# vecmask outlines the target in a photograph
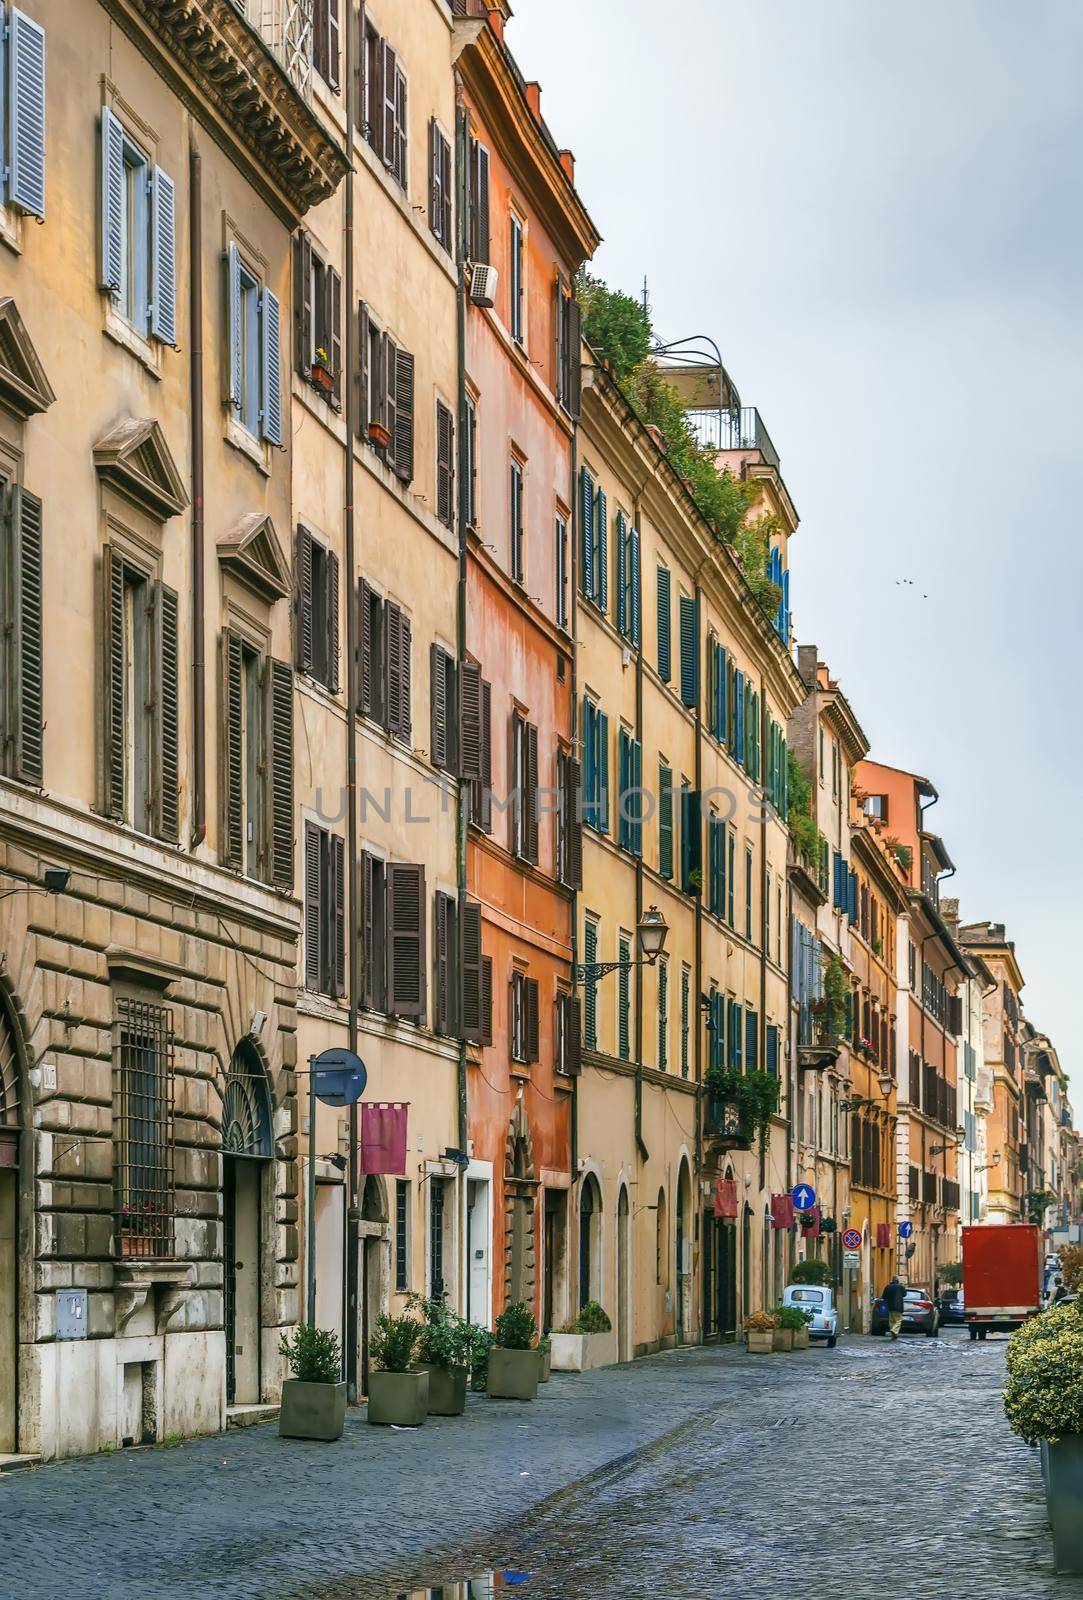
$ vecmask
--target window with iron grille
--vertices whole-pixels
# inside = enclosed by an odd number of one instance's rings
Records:
[[[397,1292],[403,1292],[409,1289],[409,1182],[399,1178],[396,1182],[395,1205],[395,1283]]]
[[[173,1138],[174,1064],[172,1014],[168,1007],[121,997],[117,1000],[114,1052],[114,1207],[118,1253],[124,1257],[169,1258],[174,1249],[174,1151]]]
[[[444,1299],[446,1289],[443,1270],[444,1256],[445,1179],[433,1176],[430,1181],[429,1232],[429,1293],[432,1300]]]

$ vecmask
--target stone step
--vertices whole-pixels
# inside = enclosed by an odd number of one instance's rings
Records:
[[[40,1454],[0,1454],[0,1473],[7,1473],[19,1471],[41,1463],[42,1458]]]
[[[281,1407],[277,1404],[259,1404],[237,1405],[227,1407],[227,1415],[226,1422],[227,1428],[242,1428],[277,1419]]]

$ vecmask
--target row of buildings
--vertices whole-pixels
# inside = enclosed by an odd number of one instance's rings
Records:
[[[583,342],[575,278],[600,241],[561,148],[506,43],[504,0],[71,0],[62,29],[46,0],[6,5],[0,272],[0,1452],[57,1456],[212,1429],[277,1399],[280,1334],[304,1316],[305,1232],[314,1224],[316,1321],[340,1331],[351,1392],[364,1392],[372,1320],[412,1291],[442,1297],[482,1324],[521,1298],[550,1329],[596,1298],[614,1319],[620,1356],[734,1335],[747,1311],[776,1300],[797,1255],[833,1251],[850,1326],[863,1326],[870,1289],[902,1258],[897,1222],[912,1219],[914,1281],[956,1256],[959,1220],[1074,1204],[1078,1158],[1057,1054],[1020,1012],[1021,973],[1001,927],[962,925],[938,890],[951,862],[926,823],[931,784],[869,761],[865,734],[812,647],[794,645],[787,550],[798,523],[769,434],[722,367],[666,369],[721,470],[754,489],[780,602],[768,615],[606,361]],[[332,1046],[359,1053],[369,1076],[362,1108],[308,1110],[310,1060]],[[799,1182],[816,1186],[819,1211],[794,1222],[785,1198]],[[384,1107],[406,1154],[379,1146],[371,1108]]]

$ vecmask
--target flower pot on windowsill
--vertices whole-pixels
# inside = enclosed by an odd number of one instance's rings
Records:
[[[334,375],[328,367],[319,362],[314,362],[310,370],[310,382],[315,389],[327,397],[332,396],[334,389]]]
[[[412,1370],[405,1372],[374,1370],[369,1373],[367,1417],[369,1424],[414,1427],[423,1425],[428,1411],[430,1373],[426,1370]]]
[[[368,426],[368,439],[379,448],[385,449],[391,445],[391,431],[380,421],[371,421]]]

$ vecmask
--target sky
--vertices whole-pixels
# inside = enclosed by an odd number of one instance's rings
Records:
[[[963,919],[1004,921],[1023,971],[1026,1015],[1051,1037],[1083,1103],[1083,1045],[1077,1033],[1081,751],[1077,633],[1083,491],[1083,11],[1081,0],[908,0],[682,0],[519,0],[507,39],[526,77],[541,81],[543,113],[559,143],[575,150],[577,186],[604,238],[593,268],[612,285],[639,295],[646,277],[655,326],[664,339],[711,333],[745,403],[760,409],[802,523],[791,545],[791,598],[799,641],[814,644],[847,694],[877,758],[928,776],[942,797],[929,815],[958,870],[942,892],[960,897]]]

